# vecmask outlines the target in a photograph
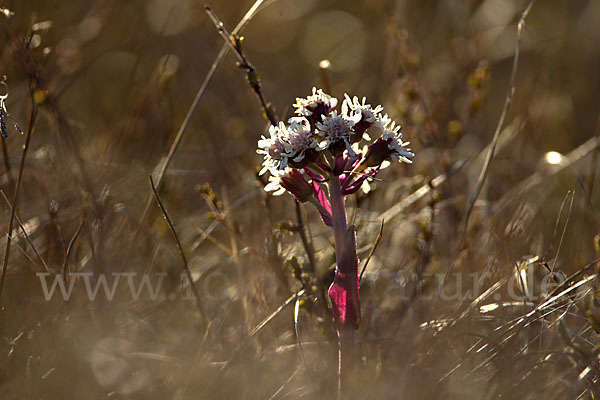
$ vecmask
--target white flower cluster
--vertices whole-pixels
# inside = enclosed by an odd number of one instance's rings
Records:
[[[322,107],[328,111],[336,107],[337,105],[337,99],[325,93],[320,89],[313,87],[312,91],[312,95],[305,98],[296,98],[296,102],[293,107],[297,108],[295,112],[301,116],[307,117],[311,116],[318,111],[318,108]]]
[[[336,110],[329,115],[324,115],[321,122],[316,122],[316,133],[320,138],[319,149],[325,149],[332,145],[341,141],[350,154],[354,156],[354,152],[351,147],[351,138],[355,133],[353,128],[361,117],[361,115],[359,114],[349,117],[345,115],[338,115]]]
[[[404,147],[410,143],[402,141],[403,136],[400,130],[400,125],[396,126],[394,121],[392,121],[383,128],[383,132],[381,137],[383,141],[387,142],[388,149],[391,151],[390,157],[393,162],[399,162],[412,163],[411,159],[415,156],[410,150]]]
[[[373,109],[370,104],[366,104],[366,97],[362,97],[362,104],[359,100],[355,95],[352,99],[345,93],[345,99],[342,104],[341,108],[342,114],[347,116],[350,118],[354,118],[358,115],[359,116],[358,120],[360,121],[361,119],[369,123],[374,123],[381,119],[380,114],[383,110],[383,108],[380,104]],[[387,118],[387,114],[385,117]]]
[[[382,115],[383,107],[379,105],[374,107],[366,103],[366,97],[361,101],[356,97],[351,98],[346,94],[341,106],[341,114],[334,110],[338,103],[337,99],[325,93],[320,89],[313,88],[312,95],[305,98],[297,98],[294,105],[297,116],[289,119],[287,127],[283,122],[269,128],[269,137],[262,136],[258,143],[257,153],[264,155],[263,166],[260,172],[261,175],[269,171],[272,177],[269,188],[274,189],[279,177],[285,175],[289,168],[302,168],[310,162],[318,162],[321,151],[330,150],[335,157],[345,150],[354,157],[359,148],[352,145],[364,139],[370,141],[366,131],[373,126],[379,129],[382,134],[378,142],[384,141],[387,146],[384,157],[393,161],[410,163],[414,154],[405,147],[409,142],[403,142],[399,127],[386,114]]]
[[[272,175],[276,175],[276,171],[284,170],[288,165],[290,159],[295,162],[299,162],[303,160],[307,149],[314,149],[318,147],[318,142],[314,137],[313,133],[307,120],[303,118],[294,117],[289,120],[290,125],[287,128],[283,122],[279,122],[279,126],[270,126],[269,131],[269,138],[262,136],[258,143],[258,148],[257,153],[264,155],[263,169],[259,172],[262,176],[268,169]]]

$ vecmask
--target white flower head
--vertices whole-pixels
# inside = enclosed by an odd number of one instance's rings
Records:
[[[322,117],[322,121],[316,123],[317,135],[323,137],[323,139],[319,144],[318,150],[323,150],[327,148],[332,144],[342,141],[351,156],[355,155],[350,143],[350,136],[354,134],[353,128],[356,123],[355,120],[349,119],[337,114],[337,111],[333,111],[328,115]]]
[[[352,99],[346,94],[344,94],[345,98],[341,107],[342,114],[347,118],[355,119],[358,115],[358,121],[363,121],[366,123],[371,124],[375,123],[378,118],[378,116],[383,110],[383,106],[378,105],[374,108],[369,104],[366,103],[366,97],[362,97],[362,103],[356,95]]]
[[[312,95],[305,98],[296,98],[296,102],[293,107],[297,108],[295,112],[301,116],[309,117],[315,112],[320,112],[325,114],[337,106],[337,99],[327,94],[320,89],[313,87],[312,90]]]
[[[264,154],[263,167],[259,173],[261,175],[268,171],[273,175],[287,167],[290,161],[299,162],[305,158],[306,151],[310,149],[316,149],[319,143],[315,138],[311,129],[310,124],[304,117],[294,117],[289,120],[290,125],[287,128],[282,121],[276,126],[269,126],[269,137],[262,136],[258,143],[257,154]]]
[[[273,196],[279,196],[285,193],[286,189],[281,186],[281,178],[289,173],[290,168],[286,168],[286,169],[273,172],[272,170],[272,175],[268,177],[269,183],[263,188],[267,192],[273,192]]]
[[[414,155],[409,148],[405,147],[411,143],[402,141],[403,136],[400,131],[401,125],[396,126],[394,121],[393,121],[385,127],[381,139],[387,143],[387,146],[391,153],[390,157],[393,162],[399,162],[412,163],[412,159]]]
[[[286,146],[286,155],[291,158],[295,163],[303,160],[308,149],[314,149],[318,147],[318,141],[315,139],[308,120],[303,117],[293,117],[289,119],[290,126],[287,130],[287,137],[285,138]]]
[[[376,118],[374,124],[377,128],[381,130],[382,134],[386,129],[391,122],[392,124],[392,119],[387,115],[389,114],[382,115],[380,114],[376,116]]]
[[[286,142],[286,138],[288,135],[288,131],[283,122],[280,122],[278,126],[271,125],[269,128],[269,137],[262,136],[258,143],[257,154],[264,154],[263,167],[259,173],[261,175],[265,173],[268,169],[272,174],[276,174],[276,171],[284,169],[287,165],[288,159],[288,151],[289,147]]]

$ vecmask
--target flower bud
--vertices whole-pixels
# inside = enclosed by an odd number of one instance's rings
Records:
[[[293,195],[297,200],[303,203],[307,201],[313,194],[313,187],[309,183],[304,177],[301,172],[295,169],[291,169],[288,175],[280,177],[280,185]]]
[[[367,167],[374,167],[379,166],[382,162],[390,157],[393,151],[389,149],[388,144],[391,140],[390,139],[386,140],[379,138],[372,144],[368,148],[364,158],[363,164]]]

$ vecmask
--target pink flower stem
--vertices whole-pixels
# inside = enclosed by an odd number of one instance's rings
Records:
[[[329,185],[330,199],[332,211],[332,217],[335,246],[336,259],[339,268],[339,263],[343,250],[344,243],[347,231],[347,222],[344,201],[344,196],[342,193],[340,181],[338,176],[332,175],[330,178]]]
[[[329,190],[332,213],[332,226],[334,235],[337,270],[336,275],[341,271],[346,274],[350,271],[344,271],[346,266],[341,261],[348,229],[347,224],[347,220],[344,202],[344,197],[339,177],[332,174],[329,181]],[[339,367],[338,396],[345,397],[344,393],[348,393],[350,377],[354,369],[355,342],[356,330],[354,326],[338,321],[334,321],[338,333],[339,347]]]

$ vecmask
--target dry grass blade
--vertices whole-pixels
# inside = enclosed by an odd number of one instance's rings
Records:
[[[14,180],[12,174],[10,162],[8,152],[7,144],[5,140],[0,140],[2,144],[2,148],[3,158],[5,173],[6,173],[8,178],[8,182],[10,182],[10,186],[14,185]]]
[[[311,387],[313,386],[311,377],[310,373],[303,349],[302,344],[299,325],[299,319],[300,307],[301,295],[297,295],[294,310],[294,324],[296,336],[296,341],[300,354],[303,365],[305,370],[306,376]]]
[[[554,272],[556,264],[564,239],[570,218],[572,211],[573,204],[575,195],[574,191],[569,191],[565,197],[559,213],[559,216],[557,220],[557,227],[558,225],[558,221],[562,212],[562,210],[567,199],[570,195],[571,199],[568,212],[559,243],[556,252],[552,266],[551,271]]]
[[[461,160],[452,165],[452,167],[446,172],[438,176],[426,184],[422,186],[410,195],[381,214],[378,218],[383,220],[387,223],[391,222],[396,217],[405,211],[408,207],[417,202],[443,183],[452,175],[463,167],[467,160]]]
[[[478,305],[484,300],[499,290],[509,279],[505,278],[504,279],[497,281],[486,290],[474,300],[470,304],[468,308],[462,312],[458,318],[459,319],[466,317],[471,310]]]
[[[305,293],[305,289],[303,289],[289,296],[279,307],[260,322],[240,344],[239,346],[229,358],[222,366],[213,380],[211,385],[206,386],[201,395],[210,390],[219,380],[222,375],[233,362],[242,354],[242,350],[250,343],[250,339],[254,337],[290,304]]]
[[[297,222],[297,230],[300,237],[304,252],[306,253],[309,262],[310,272],[314,274],[317,270],[317,264],[315,260],[315,253],[312,239],[309,228],[306,224],[302,213],[303,209],[302,204],[295,200],[295,207]],[[319,300],[326,314],[330,312],[326,301],[327,297],[326,287],[320,285],[318,293]],[[320,204],[317,201],[316,204]]]
[[[596,176],[596,167],[598,159],[598,154],[599,152],[597,147],[592,156],[592,161],[591,163],[586,186],[587,198],[589,204],[592,204],[592,198]],[[596,128],[595,137],[600,140],[600,113],[596,123]]]
[[[494,133],[488,153],[474,190],[470,198],[462,220],[456,247],[460,249],[467,227],[471,212],[485,182],[490,164],[494,156],[496,147],[504,122],[512,101],[515,89],[515,84],[519,60],[522,28],[524,27],[526,18],[536,1],[537,0],[531,0],[528,5],[522,13],[517,26],[517,41],[514,54],[512,69],[509,82],[509,86],[502,111]]]
[[[230,48],[228,44],[224,44],[218,54],[196,94],[194,99],[188,110],[186,115],[178,130],[177,134],[172,144],[166,157],[160,161],[156,168],[155,181],[156,179],[156,185],[159,191],[166,172],[180,144],[194,114],[207,88],[215,73],[217,68],[229,50]],[[256,13],[258,9],[265,0],[257,0],[234,29],[233,34],[239,33]],[[148,199],[140,220],[140,225],[135,233],[132,241],[135,242],[142,230],[141,226],[145,221],[149,212],[152,202],[152,194]],[[125,259],[127,261],[128,255]]]
[[[551,304],[585,284],[595,279],[597,275],[590,275],[557,294],[552,296],[542,303],[537,306],[532,310],[523,316],[518,319],[514,324],[509,327],[509,330],[513,329],[521,324],[534,315],[539,311],[544,309]]]
[[[381,223],[379,231],[372,248],[363,266],[359,276],[359,282],[362,281],[363,275],[368,265],[378,246],[383,236],[383,232],[385,221],[386,220],[382,220]]]
[[[290,304],[293,300],[299,296],[302,296],[305,292],[304,288],[298,292],[293,294],[286,299],[277,309],[264,319],[250,332],[249,337],[253,337],[257,334],[274,318]]]
[[[18,197],[21,186],[24,170],[26,157],[30,147],[30,143],[34,128],[34,127],[38,112],[38,107],[32,98],[30,116],[25,141],[22,152],[21,159],[14,192],[12,202],[13,208],[12,206],[9,219],[7,239],[0,278],[0,305],[2,300],[2,296],[10,254],[11,240],[11,235],[14,225],[16,214]]]
[[[292,380],[293,380],[300,370],[300,368],[296,368],[294,371],[286,381],[274,392],[272,396],[269,397],[269,400],[273,400],[277,398],[279,395]]]
[[[492,210],[492,215],[501,211],[511,203],[516,198],[521,194],[525,193],[535,188],[543,188],[543,184],[544,178],[555,175],[568,168],[594,151],[600,146],[600,136],[596,136],[591,138],[564,156],[562,164],[554,165],[550,168],[540,171],[534,173],[507,192],[501,199],[497,201]],[[549,185],[546,189],[549,190]]]
[[[166,172],[180,144],[192,118],[205,92],[207,87],[215,72],[217,67],[227,52],[228,48],[224,46],[211,66],[190,107],[184,119],[172,144],[166,157],[160,161],[156,168],[156,172],[155,176],[157,188],[160,189],[162,183]],[[145,221],[150,209],[152,202],[152,194],[148,199],[140,220],[140,225],[135,234],[133,239],[134,243],[142,229],[141,226]]]
[[[564,288],[574,283],[576,279],[578,279],[589,271],[594,269],[595,265],[600,261],[600,259],[596,259],[589,263],[585,266],[580,269],[569,276],[551,292],[549,293],[549,297],[554,295]]]
[[[200,296],[195,286],[190,268],[189,269],[188,261],[174,226],[163,203],[158,193],[157,189],[151,176],[149,176],[151,186],[154,196],[163,215],[176,242],[183,264],[185,272],[197,303],[198,309],[201,317],[204,322],[208,322],[204,313]]]
[[[307,234],[303,216],[302,213],[302,207],[301,202],[295,201],[295,208],[298,226],[297,228],[300,236],[303,247],[308,257],[310,269],[313,274],[316,270],[316,265],[314,251],[312,243]]]
[[[65,254],[62,271],[63,271],[63,276],[68,279],[68,261],[74,247],[74,245],[80,233],[84,223],[81,221],[75,233],[69,242]]]
[[[17,213],[16,212],[15,217],[20,229],[24,236],[26,240],[30,246],[46,272],[51,272],[46,262],[37,249],[33,243],[30,237],[22,223]],[[13,207],[3,190],[0,190],[0,193],[5,200],[12,211]]]

